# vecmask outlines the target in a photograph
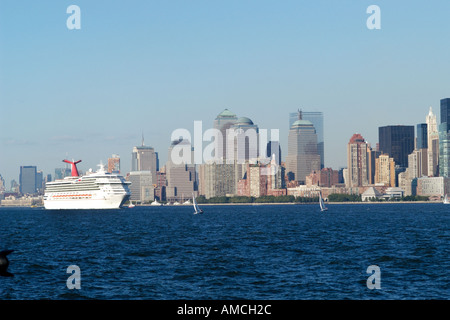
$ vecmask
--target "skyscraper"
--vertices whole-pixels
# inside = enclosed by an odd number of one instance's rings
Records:
[[[369,148],[363,137],[357,133],[352,136],[347,146],[347,170],[348,178],[346,183],[348,188],[363,186],[369,184],[369,161],[368,157],[369,153]]]
[[[450,177],[450,115],[450,98],[446,98],[440,100],[440,105],[441,119],[439,127],[439,176],[444,177]]]
[[[288,154],[286,160],[286,169],[291,180],[294,180],[304,185],[306,177],[312,172],[320,170],[320,155],[318,154],[317,143],[317,135],[314,127],[311,121],[301,119],[301,112],[300,115],[300,119],[295,121],[290,128],[288,139]]]
[[[272,160],[272,156],[275,155],[275,162],[277,165],[281,165],[281,161],[282,157],[281,152],[281,148],[279,142],[280,141],[269,141],[267,144],[266,153],[266,157],[271,158]]]
[[[428,143],[427,124],[425,123],[419,123],[421,124],[417,124],[416,129],[417,133],[416,138],[416,149],[427,149],[428,147]]]
[[[169,148],[169,153],[168,160],[166,164],[166,180],[167,178],[166,196],[168,201],[184,201],[191,198],[194,192],[198,190],[197,185],[197,177],[195,164],[193,164],[193,156],[194,156],[190,141],[181,139],[172,142]],[[174,163],[171,156],[175,147],[182,149],[184,151],[189,149],[189,163]]]
[[[214,128],[219,130],[221,134],[221,138],[215,141],[222,141],[222,143],[216,147],[216,151],[215,158],[223,160],[227,153],[226,151],[227,145],[226,136],[227,138],[227,131],[237,120],[237,116],[233,113],[227,109],[225,109],[218,115],[214,121]]]
[[[425,175],[432,176],[438,176],[439,150],[439,135],[436,117],[432,111],[432,107],[430,107],[428,115],[426,116],[427,132],[427,165],[428,171]]]
[[[239,164],[243,164],[248,161],[255,163],[259,155],[259,137],[258,126],[254,124],[252,120],[246,117],[241,117],[228,129],[226,153],[227,163],[234,163],[236,160]]]
[[[408,165],[408,156],[414,149],[414,126],[396,125],[391,126],[379,127],[379,148],[381,152],[387,154],[394,159],[395,164],[405,169]]]
[[[144,139],[142,139],[142,146],[135,146],[132,151],[132,165],[131,171],[152,171],[152,181],[156,181],[156,172],[159,171],[159,163],[158,154],[153,147],[147,146],[144,145]]]
[[[289,128],[291,128],[293,123],[298,120],[300,113],[303,120],[309,120],[313,125],[316,131],[317,137],[317,144],[318,152],[320,156],[321,160],[321,168],[325,168],[324,158],[325,160],[324,151],[324,134],[323,113],[321,112],[303,111],[299,110],[296,112],[289,114]]]
[[[152,177],[152,171],[131,171],[127,179],[132,182],[130,186],[131,195],[130,200],[135,201],[140,203],[149,202],[154,200],[154,189]]]
[[[37,167],[35,166],[21,166],[20,169],[20,175],[19,179],[20,187],[20,193],[25,194],[35,194],[37,191]]]
[[[396,183],[395,167],[395,163],[393,158],[386,154],[381,154],[375,161],[375,184],[382,184],[386,186],[395,187]]]

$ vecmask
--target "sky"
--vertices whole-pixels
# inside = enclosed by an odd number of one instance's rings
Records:
[[[204,130],[211,127],[216,116],[226,108],[240,116],[247,116],[262,129],[279,129],[283,159],[287,154],[289,113],[298,110],[324,112],[325,166],[336,169],[347,166],[346,145],[354,133],[359,133],[374,146],[378,141],[378,127],[388,125],[414,125],[425,122],[430,105],[439,119],[439,100],[450,96],[450,26],[448,22],[450,0],[419,1],[343,0],[288,1],[284,0],[170,0],[92,1],[70,0],[46,1],[0,0],[0,172],[9,188],[11,179],[19,180],[20,165],[34,165],[45,174],[54,174],[54,169],[63,167],[62,159],[83,159],[78,168],[84,171],[106,162],[113,153],[121,156],[121,173],[130,171],[132,147],[141,144],[142,134],[146,145],[154,147],[159,154],[161,168],[166,163],[172,132],[182,127],[193,133],[194,121],[202,121]],[[365,11],[371,4],[380,7],[380,29],[369,30],[366,23],[371,14]],[[72,4],[80,8],[80,29],[68,29],[67,21],[73,14],[66,9]]]

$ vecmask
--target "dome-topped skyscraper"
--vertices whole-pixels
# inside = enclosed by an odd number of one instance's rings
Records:
[[[223,159],[226,155],[226,132],[238,119],[236,115],[227,109],[224,109],[216,118],[214,121],[214,128],[220,131],[222,136],[221,137],[222,143],[216,147],[216,159]]]
[[[240,117],[229,129],[229,134],[227,142],[227,150],[234,152],[227,154],[227,159],[232,161],[236,160],[239,163],[243,163],[246,161],[256,161],[259,155],[259,131],[258,126],[254,124],[252,120],[247,117]]]

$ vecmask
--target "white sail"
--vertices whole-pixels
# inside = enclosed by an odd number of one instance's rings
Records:
[[[444,199],[443,203],[445,204],[449,204],[450,203],[448,197],[446,193]]]
[[[203,213],[203,210],[200,209],[195,199],[195,196],[193,196],[193,200],[194,214],[199,214]]]
[[[321,211],[325,211],[328,210],[324,203],[323,199],[321,195],[321,191],[319,194],[319,202]]]

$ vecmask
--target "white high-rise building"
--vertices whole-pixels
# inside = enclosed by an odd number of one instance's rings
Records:
[[[439,136],[436,118],[436,115],[432,111],[432,107],[430,107],[428,115],[426,116],[427,132],[427,138],[428,150],[427,154],[428,162],[428,176],[437,176],[438,165],[439,157]]]

